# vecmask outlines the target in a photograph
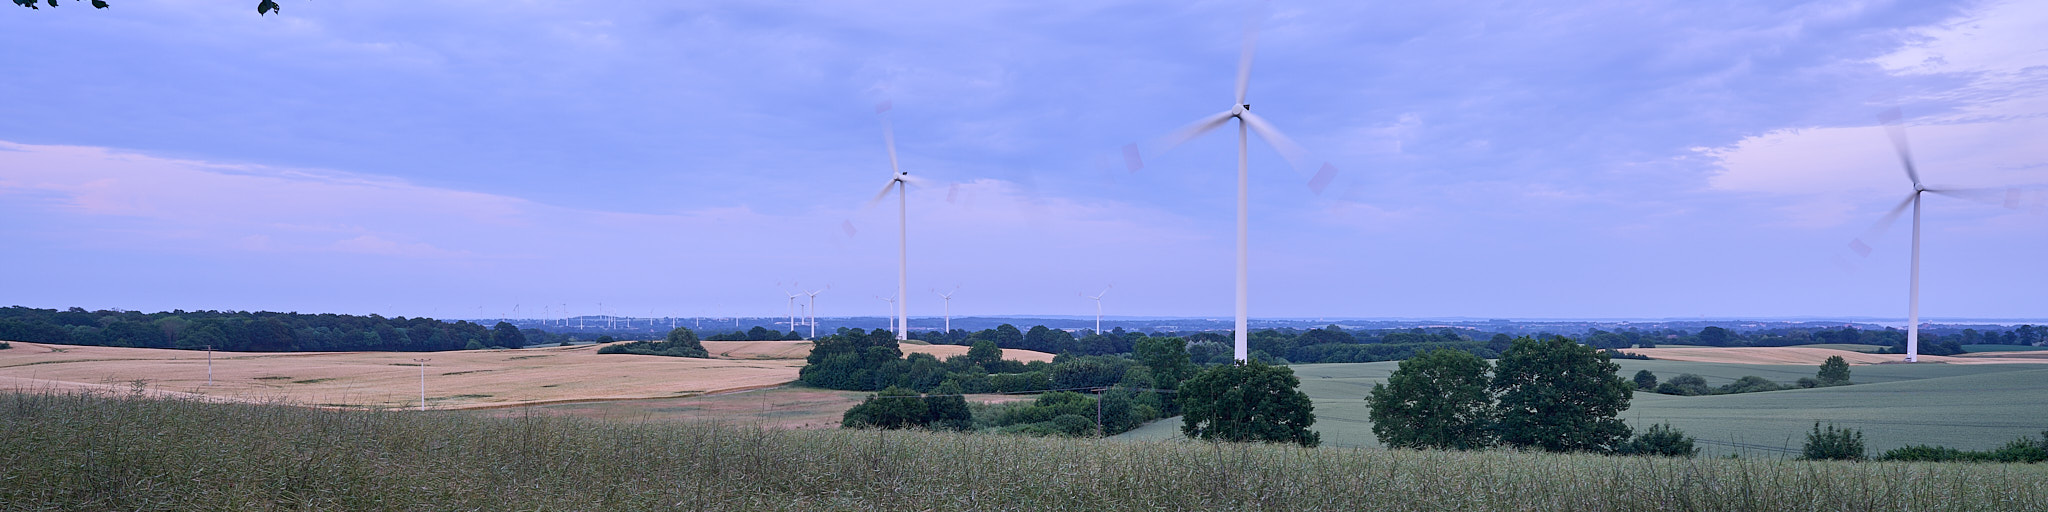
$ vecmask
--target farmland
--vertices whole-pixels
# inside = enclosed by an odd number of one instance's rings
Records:
[[[1860,364],[1852,366],[1854,386],[1711,396],[1684,397],[1638,392],[1623,418],[1638,428],[1665,421],[1697,438],[1704,453],[1715,455],[1783,456],[1786,449],[1797,450],[1815,420],[1862,430],[1873,452],[1913,444],[1934,444],[1966,449],[1987,449],[2020,437],[2038,435],[2048,424],[2048,365],[2032,364]],[[1378,447],[1363,397],[1397,367],[1397,362],[1297,365],[1293,367],[1316,406],[1317,429],[1328,446]],[[1623,378],[1645,369],[1665,379],[1684,373],[1699,374],[1715,387],[1751,374],[1783,383],[1814,375],[1818,364],[1777,365],[1653,360],[1618,360]],[[1168,439],[1178,437],[1178,420],[1160,421],[1121,436],[1130,439]],[[1779,359],[1785,356],[1734,353],[1729,357]]]
[[[0,510],[675,510],[1671,510],[2036,510],[2048,508],[2048,465],[1811,462],[1776,459],[1654,458],[1502,452],[1429,452],[1163,442],[1124,442],[919,432],[766,429],[707,422],[634,423],[540,416],[494,418],[468,413],[325,409],[122,397],[117,394],[0,393],[0,489]]]
[[[139,386],[151,394],[249,402],[280,400],[316,406],[387,408],[419,407],[420,370],[414,358],[429,359],[425,372],[429,408],[474,409],[578,402],[665,399],[711,395],[778,386],[793,382],[809,351],[809,342],[704,342],[718,360],[620,354],[599,355],[593,345],[502,350],[478,350],[423,353],[378,352],[213,353],[213,385],[208,386],[208,355],[199,351],[14,343],[14,348],[0,352],[0,389],[125,390]],[[906,345],[905,352],[930,352],[943,357],[965,352],[966,347]],[[1049,361],[1050,354],[1006,349],[1005,358]]]

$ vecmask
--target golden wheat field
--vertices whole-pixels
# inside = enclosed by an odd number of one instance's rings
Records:
[[[208,385],[208,353],[200,351],[60,345],[16,342],[13,349],[0,351],[0,389],[35,390],[108,390],[240,402],[288,401],[299,404],[336,407],[411,408],[420,406],[421,369],[414,359],[429,359],[424,370],[427,407],[435,409],[474,409],[564,403],[689,397],[778,386],[795,381],[812,344],[799,341],[757,341],[749,342],[703,342],[714,360],[622,354],[597,355],[597,345],[424,353],[404,352],[323,352],[255,353],[215,352],[212,357],[212,385]],[[968,347],[904,344],[905,352],[929,352],[942,358],[965,353]],[[1005,350],[1006,359],[1051,361],[1052,355],[1034,351]]]

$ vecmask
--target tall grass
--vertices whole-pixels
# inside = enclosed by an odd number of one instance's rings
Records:
[[[1137,443],[918,432],[773,430],[715,423],[627,424],[552,417],[490,418],[460,413],[336,410],[43,392],[0,394],[0,510],[1541,510],[2048,510],[2048,465],[1808,462],[1804,461],[1635,458],[1500,452],[1475,453],[1329,449],[1179,442]]]

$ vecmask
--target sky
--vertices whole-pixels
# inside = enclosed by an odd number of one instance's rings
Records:
[[[81,3],[0,13],[0,164],[0,305],[137,309],[234,309],[477,318],[606,314],[633,316],[783,316],[792,290],[818,290],[818,316],[881,316],[896,293],[896,198],[868,206],[891,176],[883,126],[892,126],[902,167],[926,183],[907,192],[910,315],[940,316],[948,289],[952,315],[1088,315],[1100,302],[1106,315],[1226,317],[1232,313],[1236,188],[1234,126],[1167,148],[1159,141],[1189,123],[1229,108],[1247,26],[1258,30],[1247,103],[1309,153],[1298,169],[1256,136],[1248,146],[1252,317],[1688,318],[1905,317],[1910,223],[1872,228],[1913,191],[1879,117],[1894,107],[1927,186],[1987,189],[1984,194],[1928,195],[1923,203],[1922,315],[1931,318],[2048,318],[2048,2],[2015,1],[1621,2],[685,2],[283,1],[282,15],[256,16],[253,2],[116,0],[104,11]],[[1325,161],[1338,172],[1320,191],[1307,184]],[[1142,168],[1127,166],[1125,145],[1138,145]]]

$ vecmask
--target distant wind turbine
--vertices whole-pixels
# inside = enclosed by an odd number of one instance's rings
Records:
[[[932,291],[942,297],[944,304],[944,333],[951,333],[950,324],[950,300],[957,291],[958,287],[957,284],[955,289],[944,293],[939,293],[934,289]]]
[[[899,340],[901,340],[900,331],[896,329],[896,323],[897,319],[893,316],[896,311],[896,297],[890,297],[886,298],[880,297],[876,298],[889,303],[890,315],[887,320],[890,322],[889,329],[899,333]]]
[[[1908,314],[1909,312],[1905,361],[1918,362],[1919,303],[1921,220],[1921,200],[1924,193],[1932,193],[1985,202],[1987,197],[1999,193],[2000,189],[1931,188],[1922,183],[1913,160],[1904,129],[1900,122],[1903,114],[1895,107],[1880,114],[1878,119],[1886,129],[1914,191],[1863,234],[1849,243],[1849,249],[1866,258],[1873,250],[1866,239],[1874,241],[1910,206],[1912,210],[1912,232],[1910,248]],[[2004,193],[2004,206],[2017,209],[2021,194],[2019,188],[2005,188]]]
[[[1103,333],[1101,324],[1102,314],[1101,298],[1114,286],[1110,285],[1105,287],[1101,292],[1094,296],[1080,295],[1084,297],[1093,299],[1097,307],[1096,324],[1095,332],[1099,334]]]
[[[823,289],[806,292],[809,298],[809,305],[806,311],[809,316],[808,323],[810,326],[810,339],[816,339],[816,333],[817,323],[815,315],[815,297],[825,291],[830,289],[830,285]]]
[[[1247,22],[1235,84],[1235,101],[1229,109],[1202,119],[1168,136],[1164,142],[1164,149],[1170,149],[1225,125],[1232,119],[1238,120],[1238,181],[1236,231],[1235,347],[1234,355],[1237,361],[1248,361],[1248,168],[1247,151],[1248,131],[1255,132],[1293,165],[1299,168],[1307,152],[1265,120],[1251,112],[1251,107],[1246,101],[1249,78],[1256,46],[1257,26],[1255,22]],[[1337,174],[1337,168],[1325,162],[1308,183],[1310,189],[1319,194]],[[1143,167],[1136,143],[1124,147],[1127,168],[1133,172]]]

